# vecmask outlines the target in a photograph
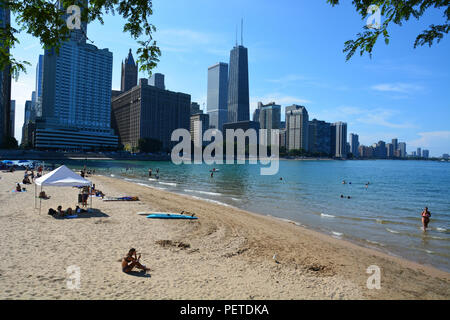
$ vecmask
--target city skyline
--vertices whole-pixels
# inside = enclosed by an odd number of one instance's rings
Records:
[[[401,35],[413,36],[434,17],[425,17],[421,23],[415,22],[392,31],[391,45],[377,44],[373,59],[356,56],[346,64],[342,44],[360,30],[362,22],[349,5],[343,5],[338,8],[331,8],[325,3],[291,3],[287,6],[264,3],[255,8],[255,2],[224,4],[221,21],[213,9],[219,6],[215,3],[203,4],[195,0],[190,6],[178,0],[170,5],[159,2],[154,3],[155,10],[154,21],[158,28],[155,37],[160,43],[163,54],[160,62],[154,72],[161,72],[168,76],[167,86],[171,90],[189,93],[202,106],[206,102],[207,88],[206,69],[218,61],[226,61],[235,39],[235,27],[243,16],[245,20],[245,41],[249,51],[250,115],[256,109],[258,100],[266,103],[273,101],[282,106],[282,118],[287,106],[298,103],[307,106],[310,117],[330,122],[340,121],[348,123],[348,130],[359,135],[360,144],[369,145],[374,141],[383,140],[390,141],[391,137],[397,137],[408,144],[408,149],[413,150],[419,147],[429,149],[433,157],[449,152],[450,131],[444,120],[449,117],[448,94],[443,90],[450,77],[442,72],[449,63],[443,59],[449,47],[448,39],[433,47],[413,50],[410,43]],[[114,17],[107,17],[103,27],[96,23],[90,24],[96,46],[109,49],[113,54],[113,89],[120,89],[120,62],[131,46],[134,54],[138,46],[125,34],[117,34]],[[19,83],[13,82],[13,94],[11,99],[16,100],[16,119],[23,119],[24,100],[29,100],[34,87],[34,70],[37,56],[42,53],[37,39],[21,33],[19,37],[22,44],[12,50],[15,55],[32,63],[27,73],[20,76]],[[270,30],[258,23],[255,18],[270,7],[276,21],[282,17],[298,16],[306,18],[296,27],[289,21]],[[323,36],[323,29],[312,35],[300,31],[314,20],[323,23],[325,29],[331,26],[330,17],[342,17],[347,22],[320,41],[315,41],[313,37]],[[20,141],[22,123],[16,120],[16,138]],[[221,22],[211,27],[205,27],[213,19]],[[308,50],[296,51],[296,47],[303,47],[306,42]],[[173,16],[166,22],[170,9]],[[232,13],[229,8],[240,8]],[[192,19],[195,10],[197,19]],[[140,73],[139,78],[146,76]]]

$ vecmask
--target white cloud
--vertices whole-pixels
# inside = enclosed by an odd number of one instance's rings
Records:
[[[385,84],[380,84],[371,86],[371,89],[376,91],[385,92],[406,93],[411,93],[420,92],[424,90],[424,87],[419,85],[404,83],[383,83]]]
[[[408,141],[407,144],[410,148],[424,148],[429,149],[432,154],[436,156],[442,155],[444,153],[450,153],[450,131],[435,131],[431,132],[422,132],[418,133],[419,138],[411,141]]]

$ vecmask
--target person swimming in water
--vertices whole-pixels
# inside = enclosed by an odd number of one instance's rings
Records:
[[[425,232],[427,228],[430,221],[431,214],[427,207],[425,207],[421,214],[422,218],[423,229]]]

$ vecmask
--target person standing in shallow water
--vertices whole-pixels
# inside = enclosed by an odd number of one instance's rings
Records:
[[[430,220],[431,214],[427,207],[425,207],[421,214],[422,218],[423,229],[425,232],[427,228]]]

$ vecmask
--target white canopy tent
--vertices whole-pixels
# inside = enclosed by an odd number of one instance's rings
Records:
[[[35,179],[35,199],[37,198],[36,189],[36,185],[41,187],[41,192],[43,186],[69,187],[92,186],[92,182],[82,177],[74,172],[70,169],[63,165],[56,169],[46,174],[39,178]],[[39,209],[41,210],[41,203],[42,201],[40,197],[40,205]],[[35,201],[35,208],[36,206],[36,199]]]

